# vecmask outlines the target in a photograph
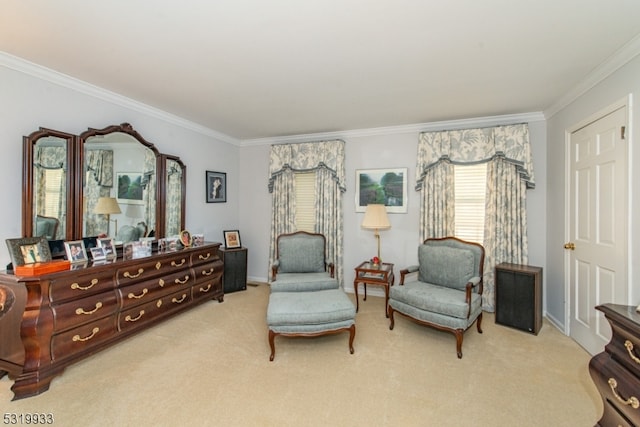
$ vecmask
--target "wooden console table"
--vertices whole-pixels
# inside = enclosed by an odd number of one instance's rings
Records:
[[[48,390],[52,379],[63,372],[65,367],[190,308],[211,299],[224,300],[222,284],[223,265],[218,252],[220,243],[209,243],[204,245],[133,260],[118,260],[108,263],[34,277],[20,277],[0,273],[0,283],[14,291],[15,301],[12,308],[0,321],[0,378],[7,374],[13,381],[14,400],[37,395]]]

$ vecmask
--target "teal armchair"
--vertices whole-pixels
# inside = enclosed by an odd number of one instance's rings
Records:
[[[389,297],[389,307],[390,329],[394,329],[394,313],[398,313],[420,324],[455,334],[458,359],[462,357],[463,334],[475,321],[478,333],[482,333],[481,324],[482,316],[483,269],[485,250],[480,244],[465,241],[452,237],[427,239],[418,249],[418,265],[412,266],[400,271],[401,278],[399,286],[391,286]]]

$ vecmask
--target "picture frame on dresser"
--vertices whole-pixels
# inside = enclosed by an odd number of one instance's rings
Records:
[[[76,241],[70,241],[64,242],[66,255],[68,260],[73,264],[77,264],[86,263],[88,259],[85,245],[84,240],[78,240]]]
[[[98,238],[97,241],[98,247],[103,248],[105,256],[107,260],[114,260],[117,256],[115,242],[113,238]]]
[[[12,263],[14,267],[39,262],[48,262],[52,260],[51,252],[47,240],[43,235],[39,237],[16,238],[6,239],[6,242]]]

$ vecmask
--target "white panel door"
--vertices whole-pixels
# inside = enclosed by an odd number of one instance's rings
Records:
[[[571,134],[569,143],[570,193],[571,200],[569,204],[570,240],[567,244],[570,297],[570,335],[591,354],[600,353],[610,338],[611,331],[607,321],[601,313],[593,308],[599,304],[610,303],[626,304],[627,299],[627,146],[623,134],[627,116],[626,107],[621,107]]]

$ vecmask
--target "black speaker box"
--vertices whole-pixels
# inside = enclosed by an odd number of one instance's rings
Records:
[[[542,268],[528,265],[502,263],[495,267],[495,323],[511,327],[537,335],[542,325]]]

